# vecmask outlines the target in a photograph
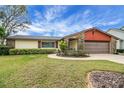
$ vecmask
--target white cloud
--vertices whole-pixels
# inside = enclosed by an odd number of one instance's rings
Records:
[[[88,9],[86,10],[85,10],[83,14],[86,15],[88,15],[92,12]]]
[[[97,25],[99,25],[106,26],[119,24],[121,21],[121,19],[118,19],[110,21],[109,22],[105,20],[104,22],[104,20],[101,22],[97,23]]]
[[[112,17],[110,12],[109,10],[103,13],[97,15],[97,14],[93,16],[91,16],[93,15],[89,16],[94,12],[92,11],[88,9],[87,9],[84,11],[80,11],[74,14],[73,14],[66,18],[62,18],[63,15],[68,11],[68,7],[66,6],[46,6],[45,9],[46,11],[42,13],[38,11],[35,11],[35,14],[34,14],[36,17],[34,21],[33,20],[32,25],[28,26],[31,28],[28,30],[34,33],[39,33],[39,35],[43,35],[50,36],[50,35],[55,36],[62,36],[72,33],[80,31],[84,29],[90,28],[96,26],[94,27],[99,26],[106,26],[113,25],[117,24],[121,22],[121,19],[118,19],[118,18],[114,16],[115,17]],[[21,32],[23,33],[18,33],[21,34],[29,34],[26,32]]]
[[[108,25],[113,25],[117,24],[121,22],[121,19],[116,19],[118,20],[111,21],[105,24]]]
[[[42,32],[46,31],[44,28],[40,27],[40,23],[39,26],[35,25],[30,25],[27,27],[31,28],[28,30],[31,31],[29,30],[37,32]],[[38,24],[38,23],[37,22],[37,24]]]
[[[41,14],[42,13],[36,10],[35,11],[34,16],[38,18],[36,19],[43,20],[43,15]]]
[[[56,18],[62,17],[61,16],[62,14],[66,12],[67,7],[65,6],[47,6],[45,7],[46,9],[45,13],[44,11],[44,16],[46,19],[46,21],[50,21]]]
[[[28,31],[18,31],[20,32],[13,34],[16,35],[30,35]]]

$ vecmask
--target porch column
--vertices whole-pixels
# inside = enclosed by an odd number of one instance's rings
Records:
[[[69,39],[67,39],[65,40],[67,44],[67,48],[70,48],[69,41]]]
[[[117,44],[116,39],[112,38],[111,37],[110,46],[110,53],[113,54],[111,53],[116,53],[116,42]]]
[[[116,48],[118,49],[122,49],[121,46],[121,40],[117,40]]]
[[[84,37],[84,33],[82,34],[80,34],[78,40],[78,49],[85,50],[85,42]]]
[[[82,49],[81,48],[81,39],[79,37],[78,42],[78,50]]]
[[[38,40],[38,48],[41,48],[41,40]]]
[[[58,48],[58,41],[55,42],[55,47]]]

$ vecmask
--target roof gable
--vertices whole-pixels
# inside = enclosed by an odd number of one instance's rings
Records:
[[[89,30],[88,30],[84,32],[85,40],[90,41],[110,41],[111,40],[111,36],[97,29],[91,29]]]
[[[71,37],[76,35],[84,33],[88,31],[96,30],[111,37],[113,37],[117,39],[119,39],[119,38],[115,36],[105,32],[95,27],[91,28],[88,29],[84,30],[83,30],[79,32],[74,33],[69,35],[64,36],[63,38]]]

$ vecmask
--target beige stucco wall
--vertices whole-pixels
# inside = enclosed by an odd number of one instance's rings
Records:
[[[15,40],[15,48],[21,49],[26,48],[38,48],[38,40]]]
[[[68,41],[70,42],[70,46],[69,44],[70,48],[78,50],[77,49],[77,40]]]

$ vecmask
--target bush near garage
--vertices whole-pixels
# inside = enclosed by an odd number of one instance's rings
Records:
[[[117,49],[117,53],[124,53],[124,49]]]

